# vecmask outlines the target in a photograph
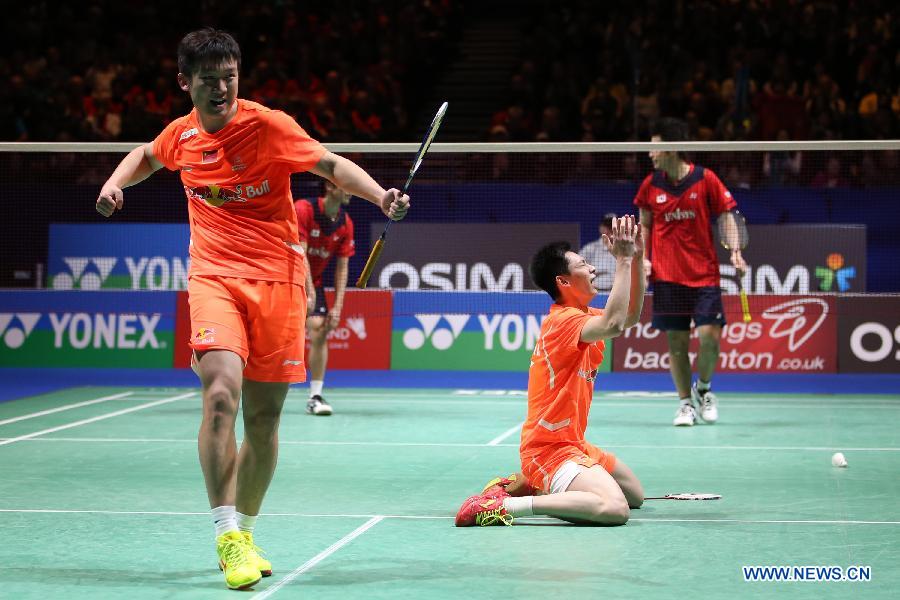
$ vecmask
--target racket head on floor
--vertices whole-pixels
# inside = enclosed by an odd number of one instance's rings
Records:
[[[683,492],[679,493],[672,493],[657,497],[646,497],[645,500],[718,500],[722,498],[721,494],[709,493],[696,493]]]

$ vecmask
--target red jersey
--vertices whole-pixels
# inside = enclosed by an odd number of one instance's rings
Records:
[[[293,209],[290,188],[290,173],[306,171],[314,167],[326,152],[325,148],[312,138],[288,115],[239,98],[236,114],[223,129],[214,133],[206,133],[200,126],[195,108],[190,114],[171,122],[153,142],[153,154],[167,169],[180,171],[189,207],[191,275],[212,275],[303,284],[306,278],[306,268],[299,251],[296,215]]]
[[[298,200],[294,203],[298,224],[299,240],[308,244],[307,253],[314,285],[318,287],[322,286],[322,275],[332,256],[345,257],[349,258],[355,254],[353,223],[349,215],[341,208],[334,219],[325,214],[324,197],[315,200],[307,199]]]
[[[604,314],[602,310],[590,308],[585,312],[577,308],[554,303],[542,325],[540,335],[531,358],[528,387],[528,414],[522,429],[520,451],[522,464],[526,465],[534,458],[540,457],[541,464],[551,476],[555,468],[571,456],[574,449],[583,451],[588,418],[598,368],[602,361],[605,344],[603,340],[592,343],[582,342],[580,338],[582,328],[591,317]]]
[[[713,217],[736,207],[736,203],[730,192],[713,172],[698,165],[690,165],[690,171],[679,183],[673,184],[662,170],[655,171],[645,178],[634,200],[635,205],[652,213],[652,233],[647,253],[652,262],[651,280],[670,282],[692,287],[719,286],[719,269],[713,234]]]

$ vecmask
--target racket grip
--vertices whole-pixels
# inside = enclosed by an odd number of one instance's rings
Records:
[[[383,249],[384,243],[384,238],[382,235],[376,242],[372,249],[365,265],[356,283],[356,287],[360,289],[365,289],[368,281]]]
[[[752,318],[750,313],[748,297],[745,291],[742,288],[740,291],[740,300],[743,313],[743,321],[746,323],[752,322]]]

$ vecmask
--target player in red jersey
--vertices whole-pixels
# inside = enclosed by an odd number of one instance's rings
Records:
[[[348,276],[349,260],[355,253],[353,221],[343,207],[349,204],[351,195],[326,180],[324,197],[297,200],[294,204],[298,221],[300,243],[306,252],[310,267],[309,276],[312,280],[315,298],[307,320],[311,344],[308,362],[311,377],[310,384],[310,396],[306,409],[309,414],[320,416],[332,415],[332,407],[322,396],[328,353],[327,336],[340,322]],[[323,273],[333,256],[337,257],[334,276],[335,298],[332,308],[327,307],[323,282]]]
[[[613,219],[611,235],[602,237],[607,248],[617,261],[612,286],[604,311],[588,305],[600,291],[597,271],[564,242],[549,244],[538,251],[531,263],[531,278],[554,299],[549,314],[544,321],[531,360],[528,388],[528,413],[522,429],[520,452],[522,474],[493,482],[480,494],[467,498],[456,516],[456,526],[509,524],[517,516],[546,515],[578,523],[621,525],[628,520],[631,508],[641,507],[644,498],[641,483],[624,462],[586,441],[585,435],[598,367],[602,361],[606,339],[616,337],[639,320],[643,302],[644,284],[641,231],[632,216]]]
[[[640,208],[640,217],[647,241],[646,269],[653,284],[653,326],[667,333],[670,358],[670,371],[680,399],[680,404],[673,425],[693,426],[698,415],[708,424],[718,420],[717,399],[710,390],[712,378],[719,355],[719,343],[725,319],[720,290],[718,261],[712,232],[714,217],[737,208],[735,200],[716,175],[710,170],[689,162],[678,151],[650,151],[654,172],[647,176],[640,187],[633,204]],[[654,131],[652,142],[679,142],[688,140],[687,124],[674,119],[660,119]],[[688,352],[692,318],[697,330],[700,346],[697,362],[698,380],[692,387],[692,369]],[[747,266],[738,248],[731,252],[731,263],[742,273]]]
[[[241,53],[237,42],[227,33],[209,28],[187,34],[178,46],[178,85],[192,97],[193,112],[170,123],[153,142],[140,146],[126,156],[102,188],[96,202],[96,211],[107,217],[123,207],[122,189],[142,181],[162,167],[179,171],[188,203],[191,238],[188,288],[195,367],[202,383],[203,415],[199,433],[199,455],[216,529],[220,567],[230,588],[246,589],[271,572],[271,563],[259,556],[251,533],[276,465],[278,424],[289,383],[306,380],[304,360],[307,268],[299,238],[290,189],[290,173],[309,171],[380,207],[390,219],[404,218],[410,199],[395,189],[385,190],[355,163],[327,151],[286,114],[237,97]],[[244,439],[238,452],[234,430],[239,404],[243,405]]]

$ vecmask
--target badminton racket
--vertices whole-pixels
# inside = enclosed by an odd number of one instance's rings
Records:
[[[648,497],[644,500],[717,500],[723,497],[719,494],[709,493],[671,493],[663,496],[655,497]]]
[[[406,181],[402,189],[401,196],[406,193],[439,128],[449,104],[445,101],[440,107],[434,117],[417,152]],[[393,221],[389,219],[382,233],[374,245],[363,269],[356,283],[357,288],[365,288],[383,249],[389,227]]]
[[[745,217],[737,210],[723,213],[719,216],[717,224],[720,242],[725,249],[729,251],[739,250],[743,252],[749,241],[749,237]],[[750,311],[748,298],[743,286],[743,277],[738,278],[739,285],[740,299],[744,322],[749,323],[752,319]]]

